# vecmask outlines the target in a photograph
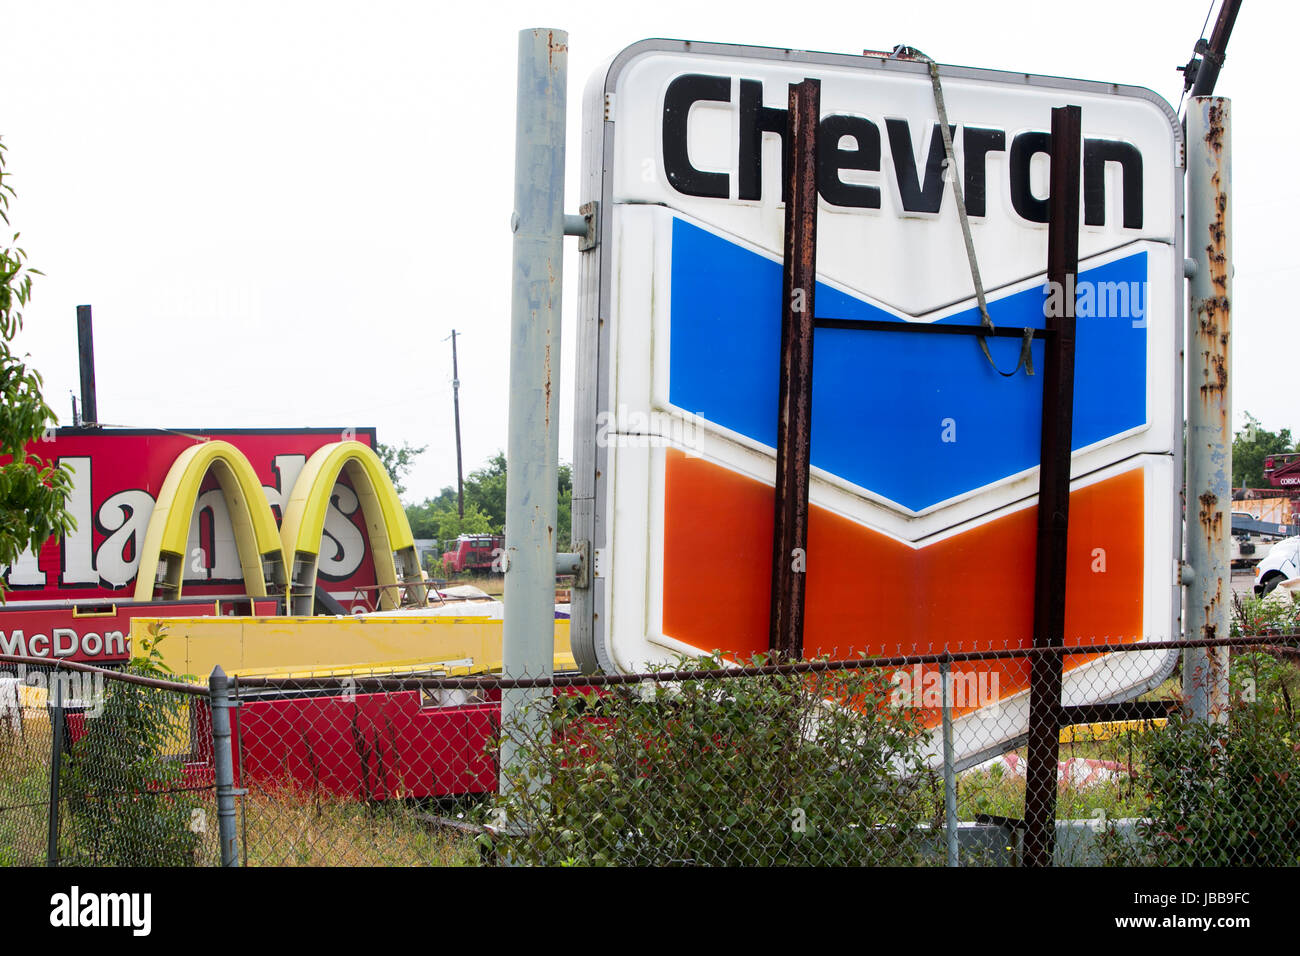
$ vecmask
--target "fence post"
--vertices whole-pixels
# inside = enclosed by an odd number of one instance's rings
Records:
[[[52,723],[52,741],[49,780],[49,808],[47,838],[47,867],[57,867],[60,863],[58,850],[60,821],[59,804],[59,796],[61,762],[64,746],[64,717],[62,689],[64,683],[56,678],[53,682],[54,704],[49,709],[50,719]]]
[[[231,739],[229,680],[219,664],[213,670],[209,679],[211,717],[221,865],[235,867],[240,866],[236,833],[235,791]]]
[[[945,797],[945,823],[947,843],[947,866],[956,868],[959,864],[958,849],[958,827],[956,805],[956,787],[954,749],[951,713],[951,663],[945,658],[940,664],[942,695],[943,770]]]
[[[1187,334],[1186,551],[1193,578],[1186,591],[1186,637],[1192,640],[1229,636],[1231,554],[1230,521],[1232,458],[1231,403],[1231,319],[1232,267],[1230,101],[1220,97],[1192,97],[1187,112],[1187,156],[1186,185],[1187,255],[1195,264],[1188,286]],[[1183,693],[1192,717],[1200,721],[1227,719],[1229,655],[1226,647],[1188,649],[1184,654]]]

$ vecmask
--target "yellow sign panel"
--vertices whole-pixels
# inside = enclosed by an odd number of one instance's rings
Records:
[[[434,670],[450,675],[499,672],[502,666],[502,621],[475,617],[423,616],[412,614],[395,617],[248,617],[134,618],[131,629],[132,647],[141,647],[140,640],[160,630],[164,637],[158,645],[164,663],[177,674],[205,679],[217,664],[228,674],[247,676],[289,676],[391,673]],[[575,670],[569,642],[569,620],[555,620],[554,670]]]

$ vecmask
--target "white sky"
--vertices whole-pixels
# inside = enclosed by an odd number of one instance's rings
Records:
[[[409,501],[422,498],[455,481],[449,331],[460,329],[462,423],[467,473],[506,444],[516,32],[537,25],[570,31],[568,209],[576,212],[582,88],[599,63],[638,39],[656,36],[854,53],[906,42],[947,63],[1146,85],[1177,105],[1182,75],[1209,1],[1092,0],[1086,2],[770,3],[495,2],[481,6],[404,2],[43,3],[0,1],[0,123],[18,196],[10,213],[34,265],[41,270],[21,343],[45,378],[47,399],[67,424],[77,380],[75,306],[93,304],[100,418],[106,423],[140,426],[377,426],[380,440],[430,446],[407,481]],[[1284,287],[1300,278],[1292,231],[1300,195],[1292,165],[1300,144],[1289,96],[1300,6],[1278,0],[1245,0],[1216,93],[1232,97],[1235,201],[1234,418],[1249,410],[1271,429],[1300,426],[1289,369],[1300,354],[1300,332]],[[570,459],[576,245],[568,240],[560,456]]]

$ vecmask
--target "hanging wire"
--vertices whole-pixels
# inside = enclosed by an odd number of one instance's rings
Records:
[[[1186,71],[1183,88],[1180,97],[1178,105],[1175,112],[1182,119],[1182,108],[1188,89],[1191,87],[1193,80],[1189,79]],[[1214,7],[1215,0],[1210,1],[1202,28],[1198,36],[1198,45],[1205,36],[1205,32]],[[1195,51],[1192,60],[1195,61]],[[1184,71],[1188,68],[1184,67]]]

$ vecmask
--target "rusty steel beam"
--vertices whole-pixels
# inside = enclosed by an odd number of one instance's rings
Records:
[[[1046,323],[1056,334],[1045,341],[1036,564],[1032,643],[1037,647],[1061,647],[1064,640],[1075,353],[1074,289],[1078,266],[1080,185],[1081,111],[1078,106],[1053,108],[1051,125],[1050,181]],[[1062,677],[1061,657],[1044,655],[1033,659],[1031,670],[1025,810],[1025,865],[1050,866],[1054,844]]]
[[[1190,582],[1186,592],[1185,625],[1188,638],[1213,638],[1230,635],[1232,417],[1230,380],[1232,279],[1230,101],[1216,97],[1192,98],[1187,111],[1187,255],[1195,264],[1188,287],[1187,342],[1186,548]],[[1191,650],[1184,655],[1183,693],[1192,717],[1202,720],[1227,719],[1229,658],[1226,649]]]
[[[786,194],[782,311],[770,615],[769,650],[781,660],[802,658],[807,547],[816,262],[817,191],[816,136],[820,113],[820,82],[807,78],[799,84],[790,84],[784,173]]]
[[[1212,94],[1226,57],[1226,50],[1241,4],[1241,0],[1223,0],[1206,50],[1198,67],[1191,93],[1192,97],[1208,96]]]
[[[903,332],[917,334],[977,335],[987,337],[1024,339],[1025,329],[1001,327],[991,329],[979,324],[945,324],[900,322],[892,320],[871,320],[818,317],[813,321],[816,329],[838,329],[854,331],[874,331]],[[1050,330],[1034,329],[1030,331],[1032,338],[1045,339],[1052,335]]]
[[[1102,704],[1077,705],[1062,707],[1060,722],[1063,727],[1084,724],[1124,721],[1166,719],[1179,708],[1177,701],[1170,700],[1131,701]]]

